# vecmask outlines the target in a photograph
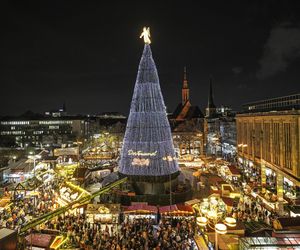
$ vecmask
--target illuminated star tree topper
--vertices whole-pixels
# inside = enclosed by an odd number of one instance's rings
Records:
[[[150,36],[151,38],[150,33],[150,27],[145,27],[144,26],[143,31],[140,36],[141,39],[143,36],[144,40],[145,45],[146,44],[150,44],[151,43]]]

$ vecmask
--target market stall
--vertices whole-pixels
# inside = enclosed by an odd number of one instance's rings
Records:
[[[240,193],[237,191],[235,189],[231,184],[222,184],[221,187],[221,191],[222,197],[238,198],[240,197]]]
[[[90,195],[90,193],[84,189],[70,182],[65,182],[60,188],[59,193],[59,197],[57,197],[57,202],[62,206],[64,206],[79,199],[84,196],[89,195]]]
[[[135,204],[125,208],[124,213],[125,215],[129,220],[130,221],[135,218],[150,218],[155,219],[158,211],[157,207],[145,204]]]
[[[40,250],[48,250],[52,249],[50,247],[52,243],[55,239],[55,235],[46,234],[36,233],[32,233],[25,237],[26,243],[28,246],[33,247]]]
[[[91,223],[100,222],[100,223],[111,224],[118,224],[119,217],[120,211],[120,204],[88,204],[86,209],[87,221]]]
[[[277,197],[278,196],[267,190],[265,194],[259,194],[252,191],[251,194],[251,196],[255,198],[261,202],[263,206],[264,206],[268,209],[266,210],[273,211],[271,210],[275,211],[277,207],[276,207],[278,203]],[[288,204],[288,203],[284,198],[282,202],[284,204]]]
[[[160,211],[161,216],[178,217],[187,217],[192,216],[194,215],[194,211],[192,207],[193,206],[188,205],[176,204],[177,205],[173,205],[163,206],[159,208],[159,213]]]
[[[77,162],[63,162],[56,165],[56,169],[60,175],[65,177],[69,179],[71,179],[73,176],[76,169],[79,165],[79,163]]]

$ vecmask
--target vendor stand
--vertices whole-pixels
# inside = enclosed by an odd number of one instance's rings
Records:
[[[136,218],[147,218],[156,219],[157,214],[158,210],[156,206],[153,206],[145,204],[135,204],[125,208],[124,213],[126,218],[130,221],[131,221]]]
[[[36,233],[32,233],[25,237],[26,243],[27,246],[33,248],[41,250],[49,250],[54,248],[50,248],[51,245],[55,239],[56,238],[55,235],[46,234]]]
[[[228,168],[228,172],[227,172],[229,180],[235,183],[237,183],[239,179],[240,181],[241,177],[241,173],[240,172],[235,165],[229,165]]]
[[[64,206],[81,198],[82,197],[89,195],[90,195],[90,193],[84,189],[79,186],[76,185],[71,182],[65,182],[60,188],[59,193],[59,197],[57,198],[57,202],[62,206]]]
[[[97,222],[107,224],[118,224],[119,220],[120,208],[120,204],[88,204],[86,209],[87,221],[90,223],[95,223]]]
[[[13,191],[13,199],[19,199],[30,198],[31,196],[30,194],[39,186],[44,183],[35,177],[34,177],[30,179],[27,179],[26,181],[18,183],[15,187]]]
[[[79,163],[77,162],[70,162],[72,163],[67,162],[63,162],[56,165],[56,169],[60,175],[67,178],[67,179],[71,179],[72,178],[77,167],[79,167]]]
[[[278,202],[277,199],[277,195],[276,195],[271,192],[267,190],[265,194],[259,194],[252,191],[251,194],[251,196],[255,198],[259,201],[261,202],[261,203],[267,210],[272,211],[276,211]],[[282,201],[282,202],[284,205],[289,203],[285,200]]]
[[[189,217],[194,216],[194,211],[192,207],[193,206],[187,205],[177,204],[175,205],[163,206],[159,208],[159,211],[162,217]]]
[[[222,197],[239,198],[240,196],[240,192],[236,191],[234,187],[230,184],[221,184],[221,191]]]

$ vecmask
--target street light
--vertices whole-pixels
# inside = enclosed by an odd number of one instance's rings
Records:
[[[215,232],[215,249],[217,250],[218,248],[218,234],[226,234],[227,232],[227,226],[230,227],[235,227],[236,225],[236,221],[234,218],[230,217],[226,217],[224,221],[223,220],[224,224],[222,223],[216,223],[213,228],[213,226],[210,226],[209,221],[206,217],[197,217],[196,219],[197,225],[201,227],[206,227],[208,224]]]
[[[33,160],[34,167],[33,171],[34,169],[34,177],[36,177],[35,172],[36,164],[36,160],[41,158],[41,155],[33,155],[33,152],[29,152],[30,155],[27,157],[32,160]]]
[[[199,204],[194,205],[193,207],[199,212],[200,216],[196,218],[196,222],[198,226],[204,228],[208,225],[215,233],[215,249],[217,250],[218,248],[218,234],[226,234],[227,232],[227,226],[230,227],[235,227],[236,225],[236,221],[234,218],[230,217],[225,217],[226,215],[226,204],[221,200],[223,199],[212,196],[211,197],[203,199],[203,202]]]
[[[41,158],[41,155],[33,155],[33,152],[29,152],[30,155],[27,157],[32,160],[33,160],[34,167],[33,171],[34,169],[34,190],[33,190],[35,194],[36,188],[36,174],[35,170],[36,166],[36,160]],[[36,198],[34,195],[34,205],[36,205]]]

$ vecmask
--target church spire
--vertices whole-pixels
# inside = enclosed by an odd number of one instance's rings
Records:
[[[209,88],[208,103],[206,110],[206,115],[207,117],[211,117],[215,114],[216,108],[215,103],[214,105],[213,95],[212,80],[212,76],[210,76]]]
[[[184,67],[184,76],[182,90],[182,105],[184,105],[188,100],[189,102],[189,89],[188,85],[187,76],[186,67]]]

